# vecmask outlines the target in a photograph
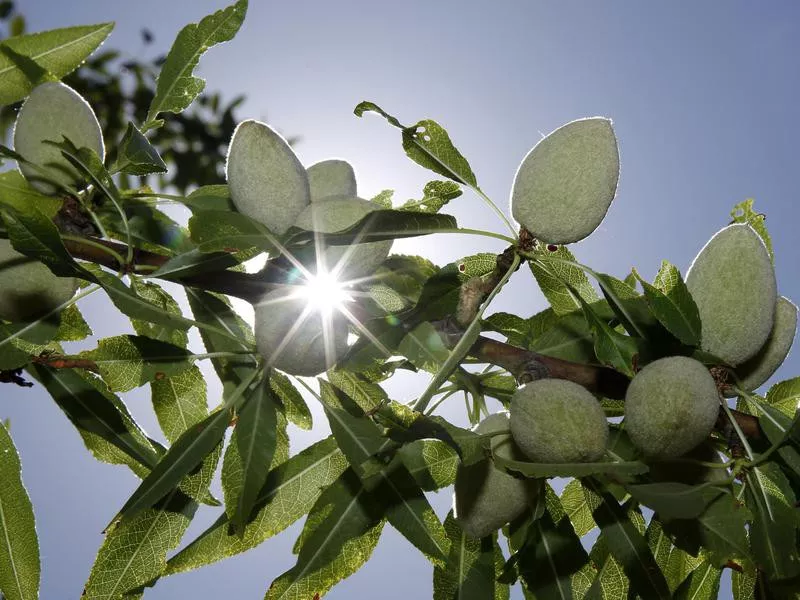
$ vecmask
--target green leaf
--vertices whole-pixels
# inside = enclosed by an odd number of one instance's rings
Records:
[[[621,565],[610,552],[606,536],[601,532],[590,552],[590,558],[597,570],[597,574],[585,596],[585,600],[614,600],[627,597],[630,585]]]
[[[155,380],[151,383],[152,399],[153,407],[160,426],[166,438],[170,443],[174,443],[184,432],[204,419],[208,414],[205,379],[198,367],[193,366],[188,370],[173,376]]]
[[[15,169],[0,173],[0,204],[10,207],[20,212],[28,212],[35,209],[51,219],[57,214],[64,202],[61,198],[43,195],[30,185],[19,170]]]
[[[701,563],[703,559],[692,556],[678,547],[674,546],[657,515],[654,515],[649,524],[645,534],[650,549],[656,561],[667,580],[670,589],[672,594],[692,571]]]
[[[661,482],[636,485],[627,485],[626,489],[639,503],[650,508],[660,515],[662,519],[692,519],[702,514],[707,506],[720,494],[724,492],[715,488],[701,485],[693,486],[677,482]]]
[[[222,271],[240,263],[239,256],[250,256],[253,252],[245,252],[233,254],[225,252],[216,252],[208,253],[193,249],[172,257],[156,270],[149,274],[149,277],[170,280],[178,280],[205,273]]]
[[[445,345],[437,330],[431,323],[426,321],[417,326],[404,337],[397,348],[397,352],[406,358],[418,368],[431,373],[437,373],[450,356],[450,351]]]
[[[18,454],[6,426],[0,423],[0,504],[0,589],[7,600],[33,600],[38,598],[40,579],[40,560],[33,508],[21,478],[21,466]]]
[[[793,418],[800,402],[800,376],[780,382],[772,386],[768,391],[766,397],[766,403],[774,407],[782,412],[791,419]]]
[[[663,324],[665,328],[684,344],[691,346],[699,346],[701,339],[701,324],[698,309],[685,284],[677,267],[664,260],[655,280],[655,285],[651,285],[646,281],[634,270],[633,272],[642,285],[646,299],[657,319]]]
[[[92,330],[86,322],[76,305],[72,304],[64,309],[59,313],[60,322],[54,339],[58,341],[80,341],[93,334]]]
[[[533,335],[528,348],[544,355],[586,364],[598,363],[595,353],[592,329],[582,313],[571,313],[555,317],[552,325],[538,335]],[[595,307],[598,303],[590,306]]]
[[[255,378],[255,373],[252,378],[243,382],[231,393],[225,397],[225,402],[218,410],[202,421],[189,429],[180,436],[145,478],[120,510],[114,522],[130,518],[142,510],[151,506],[161,499],[187,475],[191,472],[221,443],[231,419],[230,411],[238,408],[246,399],[250,392],[249,388]]]
[[[495,454],[493,458],[496,467],[528,477],[583,477],[600,474],[610,474],[623,479],[629,479],[635,475],[647,472],[649,467],[644,463],[639,461],[615,462],[571,463],[539,463],[511,460]]]
[[[771,260],[774,262],[774,254],[771,239],[767,230],[765,223],[766,216],[762,213],[755,212],[754,207],[754,199],[748,199],[735,205],[730,214],[734,223],[748,223],[759,235],[762,239],[768,251]]]
[[[256,502],[257,512],[245,526],[244,533],[241,537],[230,530],[228,517],[225,513],[199,537],[168,561],[167,574],[186,571],[230,557],[252,548],[285,529],[311,510],[323,490],[333,483],[347,468],[347,462],[332,436],[314,444],[271,470]]]
[[[717,600],[719,591],[722,570],[716,567],[708,561],[704,561],[696,568],[677,590],[674,596],[675,600]]]
[[[240,352],[253,351],[255,343],[252,330],[231,307],[229,302],[224,297],[187,287],[186,292],[190,306],[197,321],[212,325],[228,336],[209,329],[201,329],[200,334],[206,349],[209,353],[224,352]],[[255,355],[242,354],[232,357],[219,357],[210,359],[223,385],[224,391],[231,391],[243,381],[253,374],[258,365]]]
[[[79,372],[69,369],[51,369],[42,365],[32,364],[27,367],[27,371],[42,384],[79,432],[88,450],[99,460],[113,464],[125,464],[140,475],[159,461],[158,454],[117,397],[107,391],[102,383],[91,375],[82,376]]]
[[[373,411],[381,405],[389,401],[387,393],[377,384],[369,381],[364,377],[346,370],[334,369],[329,371],[327,375],[328,381],[354,401],[364,412],[369,412]]]
[[[542,292],[545,296],[556,314],[563,315],[580,309],[581,305],[575,294],[565,284],[572,286],[580,297],[587,302],[591,303],[600,299],[582,269],[563,261],[575,261],[574,255],[564,246],[559,246],[554,250],[548,250],[554,246],[549,245],[544,248],[538,246],[536,254],[541,260],[528,261],[529,266]],[[546,261],[548,257],[563,259],[558,261]]]
[[[460,460],[457,453],[445,443],[439,440],[417,440],[401,447],[398,451],[398,456],[404,463],[409,472],[424,491],[435,491],[451,485],[455,482],[456,473]]]
[[[197,250],[202,253],[212,253],[221,252],[234,253],[255,248],[272,253],[277,253],[276,238],[266,227],[254,220],[240,213],[223,210],[209,210],[195,213],[189,220],[189,228],[192,241],[197,244]]]
[[[86,278],[87,274],[74,260],[64,246],[57,228],[51,219],[37,209],[33,209],[23,212],[10,209],[0,209],[0,214],[6,226],[10,240],[15,250],[30,257],[42,262],[55,274],[59,276],[76,276]]]
[[[185,197],[183,203],[194,213],[210,210],[219,211],[236,211],[235,207],[230,197],[229,187],[225,184],[210,185],[202,186],[198,188]]]
[[[99,340],[97,349],[80,353],[79,357],[94,361],[103,379],[112,391],[125,392],[155,380],[182,373],[192,366],[190,361],[191,353],[175,345],[141,336],[122,335]]]
[[[181,113],[205,88],[205,81],[193,75],[194,70],[205,51],[212,46],[232,39],[238,31],[244,19],[247,8],[247,0],[240,0],[234,4],[202,19],[199,23],[187,25],[180,31],[169,52],[159,74],[155,95],[149,107],[144,130],[154,126],[157,116],[162,112]]]
[[[118,153],[115,163],[110,169],[114,172],[121,172],[133,175],[142,176],[154,173],[163,173],[167,171],[167,167],[155,148],[132,122],[129,122],[128,127],[118,147]]]
[[[755,557],[770,579],[786,579],[800,574],[800,560],[796,540],[797,519],[794,494],[788,480],[778,466],[773,463],[766,463],[748,470],[746,476],[746,502],[753,514],[753,520],[749,529],[750,544]]]
[[[587,572],[589,558],[570,522],[554,493],[548,490],[546,498],[539,497],[540,501],[548,501],[548,507],[538,519],[534,519],[527,527],[526,537],[525,541],[516,553],[518,568],[526,589],[538,598],[555,598],[565,600],[570,600],[574,597],[573,578],[582,571]]]
[[[423,198],[420,200],[410,200],[399,207],[399,210],[432,213],[436,213],[444,207],[449,201],[462,195],[462,192],[457,184],[449,181],[432,181],[425,184],[423,191]],[[391,204],[383,207],[391,209]]]
[[[716,566],[723,566],[731,556],[748,557],[749,553],[746,535],[747,520],[751,518],[750,511],[744,505],[728,494],[722,494],[708,506],[699,519],[698,525],[700,529],[702,542],[708,552],[709,556]]]
[[[457,523],[451,510],[448,514],[444,523],[444,527],[450,541],[450,550],[445,567],[435,567],[433,575],[433,600],[495,600],[498,586],[503,585],[496,582],[497,574],[496,560],[499,553],[496,535],[479,540],[468,536]]]
[[[237,487],[226,489],[226,510],[236,531],[241,534],[245,524],[255,505],[259,492],[266,481],[277,443],[277,427],[278,415],[276,401],[269,387],[269,381],[261,383],[245,404],[239,413],[231,444],[236,450],[228,450],[228,454],[234,451],[237,455],[240,475]]]
[[[421,120],[416,125],[409,127],[402,126],[399,121],[372,102],[365,101],[360,103],[354,110],[355,115],[361,117],[366,112],[375,112],[386,118],[390,124],[402,130],[402,143],[408,157],[422,166],[458,182],[477,189],[477,181],[468,163],[452,143],[447,133],[442,127],[432,120]]]
[[[107,535],[99,551],[81,597],[90,600],[129,597],[125,594],[158,578],[166,566],[166,554],[178,545],[196,511],[197,504],[176,488],[154,507],[143,510],[130,520],[122,524]]]
[[[313,424],[312,415],[308,406],[300,393],[292,384],[288,377],[278,371],[273,369],[269,374],[270,385],[273,392],[281,402],[285,413],[288,420],[300,428],[306,430],[310,430]]]
[[[587,478],[584,482],[584,490],[588,503],[592,506],[594,519],[602,531],[611,554],[618,560],[637,593],[646,598],[670,598],[668,585],[651,552],[644,537],[635,526],[623,508],[612,495],[602,489],[597,483]]]
[[[594,529],[596,525],[593,519],[591,508],[588,503],[579,479],[572,479],[565,487],[560,498],[561,504],[569,518],[576,533],[580,537],[582,537]]]
[[[579,299],[587,322],[592,329],[594,337],[594,347],[595,353],[600,362],[632,378],[635,373],[634,367],[639,353],[639,348],[635,338],[623,335],[610,327],[583,299]]]
[[[449,540],[441,523],[412,474],[408,471],[402,459],[398,458],[390,465],[381,471],[382,480],[371,493],[376,502],[384,508],[386,517],[390,524],[436,565],[443,566],[449,552]]]
[[[652,315],[645,299],[626,283],[610,275],[590,271],[599,283],[604,296],[620,323],[629,335],[644,339],[659,339],[659,335],[663,330],[660,324]]]
[[[345,410],[332,405],[328,400],[330,393],[325,393],[323,384],[322,398],[326,403],[324,408],[333,434],[355,472],[362,478],[366,478],[380,468],[380,464],[376,467],[376,461],[371,460],[373,456],[389,448],[392,443],[383,437],[380,430],[370,418],[354,416]],[[321,385],[325,382],[320,381]]]
[[[169,343],[182,348],[186,348],[188,344],[188,335],[184,328],[176,328],[163,323],[153,323],[145,320],[131,319],[132,325],[137,334],[156,340]],[[182,312],[177,302],[164,290],[159,286],[150,282],[144,282],[134,278],[131,282],[131,289],[138,297],[158,307],[166,313],[182,318]]]
[[[173,313],[169,305],[157,301],[153,302],[145,297],[139,295],[115,276],[99,270],[94,270],[93,273],[96,280],[103,288],[118,310],[133,320],[146,321],[170,328],[184,331],[196,323]]]
[[[215,472],[221,451],[217,448],[203,463],[202,467],[197,473],[184,478],[179,487],[174,489],[153,507],[144,510],[109,533],[99,551],[84,592],[87,598],[112,598],[124,593],[127,600],[144,585],[152,585],[160,576],[166,565],[166,554],[178,545],[196,511],[197,504],[192,498],[210,497],[208,489]]]
[[[427,235],[435,233],[453,232],[458,230],[456,218],[448,215],[392,210],[377,210],[368,214],[348,229],[342,232],[326,234],[308,231],[293,226],[287,233],[285,246],[290,249],[302,246],[309,246],[316,239],[318,244],[331,245],[346,245]]]
[[[64,28],[37,33],[17,36],[3,40],[0,44],[0,80],[4,81],[0,89],[0,105],[8,105],[21,100],[31,92],[32,84],[19,68],[1,49],[7,48],[18,54],[31,59],[59,80],[78,67],[106,38],[114,27],[113,22],[101,24]]]
[[[369,558],[380,537],[383,525],[380,506],[370,496],[352,470],[346,470],[339,479],[329,486],[321,495],[311,511],[296,546],[298,557],[296,565],[272,582],[264,600],[306,600],[309,589],[321,595],[328,591],[335,584],[358,570]]]

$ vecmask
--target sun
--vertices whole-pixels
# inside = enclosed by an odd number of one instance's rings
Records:
[[[298,294],[306,298],[308,302],[308,308],[329,315],[337,311],[342,311],[346,303],[352,301],[352,297],[348,292],[345,284],[340,281],[335,274],[321,268],[317,273],[306,276],[305,281],[298,291]]]

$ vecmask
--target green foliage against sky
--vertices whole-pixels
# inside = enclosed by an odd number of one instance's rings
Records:
[[[742,382],[740,368],[786,331],[754,331],[747,310],[774,315],[775,294],[765,304],[750,282],[700,307],[690,290],[710,289],[743,265],[721,259],[687,285],[679,269],[665,260],[652,284],[635,271],[616,277],[586,267],[561,241],[582,239],[600,224],[571,217],[562,200],[580,193],[578,211],[596,202],[601,217],[612,208],[619,171],[616,137],[609,119],[576,120],[536,145],[518,170],[511,201],[527,219],[549,210],[559,230],[516,228],[478,185],[478,177],[442,126],[427,118],[408,126],[371,101],[354,107],[359,118],[374,113],[400,132],[401,148],[412,161],[442,178],[425,185],[421,198],[394,205],[391,190],[373,198],[367,215],[330,229],[320,222],[280,230],[241,209],[241,192],[225,183],[224,150],[235,131],[234,102],[222,110],[219,95],[201,96],[206,83],[194,73],[205,52],[233,39],[246,16],[247,0],[241,0],[181,30],[168,54],[154,65],[125,65],[135,84],[122,78],[114,52],[96,50],[114,28],[108,23],[27,34],[17,16],[0,46],[0,99],[6,119],[44,83],[63,80],[91,104],[104,133],[106,156],[63,137],[45,141],[77,176],[65,181],[11,147],[0,147],[1,157],[26,169],[0,172],[0,237],[9,239],[22,264],[39,261],[56,277],[75,277],[81,286],[75,296],[23,321],[0,321],[0,382],[15,394],[32,384],[45,388],[97,460],[129,468],[141,481],[126,502],[114,508],[81,598],[139,598],[163,578],[229,558],[265,542],[305,516],[294,550],[297,563],[263,588],[267,600],[320,598],[367,562],[386,528],[392,527],[429,561],[435,600],[503,599],[517,583],[526,598],[715,598],[724,569],[730,569],[736,598],[791,597],[800,580],[796,502],[800,488],[797,419],[800,378],[779,382],[762,397]],[[714,460],[652,451],[625,428],[629,383],[664,357],[690,362],[710,382],[711,416],[698,437]],[[526,454],[522,440],[536,428],[515,431],[515,412],[528,383],[548,379],[571,380],[602,424],[602,451],[551,460]],[[8,424],[0,424],[0,590],[7,600],[36,598],[48,558],[39,556],[35,517]],[[478,540],[464,531],[465,514],[437,515],[425,495],[487,470],[531,487],[510,521]],[[391,255],[371,271],[327,289],[322,257],[334,249],[344,262],[359,245],[422,236],[474,235],[476,252],[441,268],[420,256]],[[277,289],[307,302],[296,322],[267,344],[232,308],[230,296],[258,304]],[[350,341],[331,357],[331,326],[310,332],[307,352],[324,352],[325,373],[306,378],[308,364],[276,363],[272,354],[292,350],[308,312],[341,311]],[[523,454],[500,452],[490,433],[458,427],[436,412],[451,397],[463,397],[473,426],[488,416],[488,397],[511,409],[510,435]],[[62,343],[87,340],[92,333],[75,303],[94,292],[107,295],[106,309],[122,313],[134,332],[104,337],[82,352],[68,353]],[[551,306],[536,315],[487,312],[509,278],[532,276]],[[747,231],[764,279],[775,287],[772,245],[763,218],[747,200],[734,207],[735,228]],[[495,211],[502,232],[461,228],[445,210],[467,190]],[[522,407],[525,419],[551,424],[543,434],[582,439],[568,400]],[[147,386],[167,447],[145,435],[119,394]],[[313,427],[308,401],[321,404],[331,436],[291,454],[288,424]],[[417,372],[429,385],[407,405],[390,399],[384,384],[400,372]],[[752,346],[727,362],[711,353],[707,341],[732,330]],[[658,413],[660,438],[668,441],[691,410]],[[696,468],[697,479],[664,476],[656,456]],[[216,511],[217,521],[191,540],[183,537],[198,511]],[[210,360],[222,387],[221,397],[211,397],[197,363]],[[162,200],[184,204],[193,214],[185,226],[158,209]],[[307,172],[301,164],[292,187],[302,202],[312,202]],[[166,280],[184,287],[189,307],[183,306],[159,284]],[[242,264],[263,252],[269,257],[260,273],[248,274]],[[479,241],[488,237],[509,245],[500,255],[483,252]],[[271,129],[268,142],[292,159],[294,151]],[[190,348],[188,330],[198,329],[205,352]],[[277,304],[258,318],[279,321],[285,306]],[[222,500],[209,491],[217,471],[222,481]],[[30,172],[47,182],[57,193],[32,186]],[[14,294],[0,264],[0,294]],[[569,480],[559,496],[550,483],[555,477]],[[0,19],[11,19],[13,6],[0,2]],[[318,307],[337,292],[350,300]]]

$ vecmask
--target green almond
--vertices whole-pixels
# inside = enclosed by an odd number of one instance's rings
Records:
[[[754,356],[763,346],[772,330],[777,299],[777,289],[774,271],[768,252],[760,236],[748,224],[732,224],[717,232],[707,243],[694,260],[686,276],[686,284],[697,306],[701,322],[701,348],[735,367]]]
[[[310,202],[310,192],[308,178],[305,169],[285,139],[268,125],[255,120],[246,120],[239,124],[233,134],[228,150],[226,173],[231,199],[239,212],[263,224],[274,234],[283,235],[294,223],[298,216]]]
[[[561,244],[576,242],[590,235],[602,222],[616,193],[620,167],[617,141],[610,119],[595,117],[571,122],[555,130],[539,142],[528,154],[519,166],[512,189],[511,206],[513,217],[536,238],[548,243]]]
[[[0,319],[15,322],[26,322],[43,316],[70,299],[78,288],[78,282],[75,278],[55,276],[44,264],[15,251],[8,239],[0,239]]]
[[[310,187],[311,202],[323,201],[332,197],[344,196],[351,197],[357,196],[357,187],[355,173],[353,167],[344,160],[336,159],[329,159],[310,166],[307,171]]]
[[[279,289],[269,293],[255,306],[254,331],[258,349],[269,365],[294,375],[315,376],[331,367],[347,351],[347,320],[335,309],[329,316],[314,307],[309,298],[303,296],[296,286]]]
[[[527,384],[516,391],[512,398],[510,412],[511,416],[510,427],[515,442],[531,461],[545,463],[569,463],[598,461],[604,455],[609,437],[609,428],[603,409],[595,397],[583,387],[571,381],[556,379],[541,379]]]
[[[466,533],[475,538],[481,538],[489,535],[522,514],[535,497],[537,489],[533,481],[518,479],[506,472],[496,468],[491,460],[486,459],[467,466],[462,465],[458,468],[455,485],[455,518]],[[514,444],[509,431],[509,418],[507,413],[497,413],[485,418],[475,429],[475,433],[482,434],[505,432],[505,435],[493,435],[492,440],[493,452],[510,460],[519,460],[523,458],[519,450]]]
[[[295,224],[302,229],[324,233],[336,233],[349,229],[364,217],[379,208],[375,203],[356,197],[336,196],[328,198],[323,202],[312,203],[300,214]],[[385,240],[348,245],[329,246],[324,253],[325,269],[342,275],[350,279],[370,275],[387,258],[392,246],[392,240]]]
[[[60,149],[44,142],[48,141],[61,142],[65,136],[78,148],[86,147],[96,152],[102,161],[104,157],[104,146],[101,128],[93,110],[86,100],[70,87],[60,82],[49,82],[36,86],[20,109],[14,129],[13,142],[15,151],[34,164],[45,169],[48,177],[65,185],[74,185],[84,178],[62,155]],[[45,194],[54,194],[58,191],[54,185],[42,179],[42,173],[29,164],[20,164],[19,169],[33,187]]]
[[[783,296],[778,299],[776,306],[773,328],[766,342],[756,355],[736,368],[736,373],[741,389],[752,392],[766,382],[784,362],[793,344],[797,328],[798,308],[789,300]],[[731,392],[731,396],[736,394]]]
[[[717,419],[719,412],[719,397],[714,379],[702,363],[688,357],[674,356],[657,360],[647,365],[632,379],[625,396],[625,428],[635,446],[647,456],[656,459],[669,459],[676,458],[694,449],[708,437]]]

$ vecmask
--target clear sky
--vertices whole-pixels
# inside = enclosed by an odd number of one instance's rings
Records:
[[[483,189],[505,210],[516,166],[542,135],[570,120],[595,114],[612,117],[620,144],[622,166],[619,192],[602,227],[572,251],[597,270],[624,277],[633,265],[651,279],[664,257],[684,270],[709,237],[728,222],[732,204],[753,196],[772,233],[780,293],[800,301],[796,231],[800,221],[797,105],[800,93],[800,5],[796,2],[603,2],[486,0],[377,2],[302,0],[291,2],[252,1],[244,27],[233,42],[211,50],[200,63],[209,89],[247,96],[238,116],[266,120],[287,134],[303,136],[295,150],[306,165],[335,155],[349,160],[357,169],[360,195],[367,197],[391,187],[400,201],[416,196],[431,175],[404,158],[397,132],[376,116],[358,119],[351,112],[360,100],[373,100],[408,124],[429,117],[442,124],[470,163]],[[44,599],[77,598],[102,540],[100,531],[137,483],[124,469],[94,462],[63,415],[43,393],[5,387],[0,392],[0,417],[8,417],[23,460],[23,476],[33,499],[42,546]],[[105,0],[26,0],[20,3],[30,31],[106,21],[118,22],[107,45],[144,59],[155,52],[142,46],[138,32],[145,26],[155,34],[157,51],[166,51],[180,27],[226,5],[224,0],[109,2]],[[242,556],[160,582],[146,598],[261,598],[270,581],[292,565],[290,548],[299,526]],[[333,589],[329,598],[430,598],[432,568],[388,526],[372,560],[363,570]],[[396,246],[396,250],[424,254],[441,264],[467,254],[503,248],[489,239],[438,236]],[[520,271],[493,308],[528,316],[546,307],[526,271]],[[469,192],[448,207],[462,226],[502,231],[502,224]],[[95,299],[81,306],[99,336],[120,334],[122,325]],[[157,429],[143,393],[134,393],[125,398],[153,435]],[[419,382],[407,381],[390,389],[396,400],[410,400]],[[778,376],[800,373],[800,353],[794,352]],[[441,516],[449,509],[449,492],[431,499]],[[313,437],[292,431],[294,451],[306,446]],[[210,512],[186,534],[190,540],[214,517]],[[326,434],[322,425],[313,438]]]

